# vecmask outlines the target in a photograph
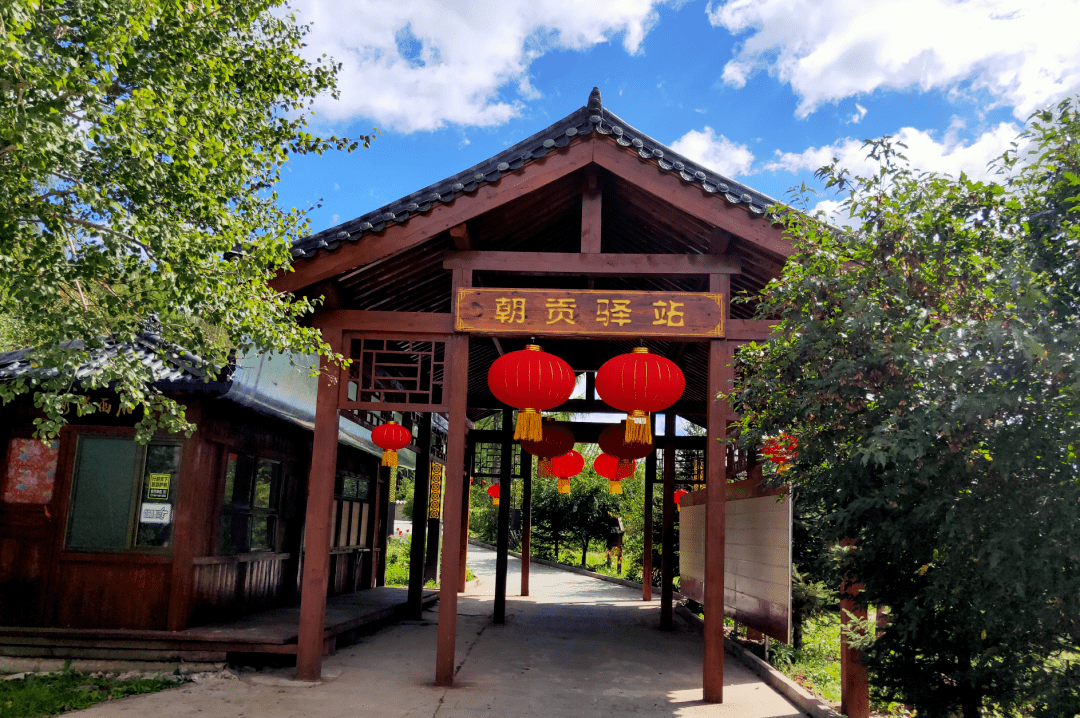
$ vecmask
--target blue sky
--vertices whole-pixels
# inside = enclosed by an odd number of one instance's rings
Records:
[[[294,159],[278,188],[283,206],[306,208],[323,203],[310,214],[313,232],[344,222],[462,170],[540,130],[585,104],[592,86],[600,87],[605,107],[647,134],[721,173],[780,200],[833,156],[855,171],[867,171],[861,140],[891,133],[907,142],[910,161],[921,169],[988,177],[987,164],[1009,146],[1033,110],[1080,93],[1079,3],[1006,0],[732,0],[724,1],[592,0],[461,0],[452,3],[427,0],[296,0],[300,21],[312,23],[307,50],[313,58],[324,52],[342,64],[339,99],[319,98],[315,129],[347,135],[382,130],[370,150]]]

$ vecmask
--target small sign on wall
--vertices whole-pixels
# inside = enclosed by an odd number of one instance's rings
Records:
[[[140,523],[149,524],[170,524],[172,517],[172,505],[167,503],[143,503],[141,507],[140,518]]]
[[[151,499],[166,500],[169,498],[169,492],[171,480],[171,474],[167,473],[152,473],[148,475],[147,486],[147,498]]]

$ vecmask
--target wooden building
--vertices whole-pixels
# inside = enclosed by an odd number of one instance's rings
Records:
[[[55,442],[32,439],[35,410],[29,396],[5,408],[0,423],[5,458],[0,489],[0,627],[0,654],[87,656],[68,640],[68,654],[49,641],[65,631],[68,639],[105,635],[91,632],[123,628],[132,636],[217,624],[268,609],[296,604],[302,570],[304,508],[313,434],[315,381],[282,356],[256,356],[211,382],[204,382],[198,359],[178,355],[171,363],[160,362],[149,348],[157,340],[148,335],[134,351],[153,366],[160,387],[186,406],[187,417],[199,427],[191,437],[157,436],[145,446],[135,442],[135,415],[119,411],[116,397],[103,391],[90,396],[100,411],[83,417],[73,415]],[[382,553],[390,523],[388,472],[379,468],[380,451],[370,440],[371,427],[391,417],[411,427],[413,416],[387,413],[344,416],[329,445],[336,458],[333,494],[332,576],[322,598],[382,584]],[[32,370],[26,351],[0,354],[0,381]],[[402,451],[402,471],[415,465],[413,451]],[[89,642],[93,658],[114,655]]]
[[[333,533],[324,520],[333,499],[334,455],[317,449],[331,437],[339,412],[383,408],[448,415],[442,571],[435,678],[439,685],[453,684],[457,594],[463,583],[467,513],[465,468],[470,421],[493,411],[508,410],[490,394],[486,379],[489,366],[500,355],[535,341],[588,377],[607,359],[641,345],[678,363],[687,378],[686,392],[669,413],[707,428],[705,471],[707,523],[704,563],[705,610],[709,617],[724,614],[724,506],[726,481],[747,466],[719,443],[733,418],[726,403],[712,399],[731,385],[731,355],[737,343],[768,338],[770,325],[753,320],[753,304],[730,304],[736,294],[756,295],[779,271],[793,249],[765,212],[772,200],[679,155],[606,110],[596,89],[586,106],[482,163],[370,213],[302,240],[294,248],[293,270],[274,279],[275,289],[326,298],[313,320],[331,346],[354,360],[337,383],[320,382],[307,512],[307,568],[304,572],[297,677],[316,680],[322,667],[319,636]],[[706,622],[703,692],[706,701],[723,700],[723,621]],[[505,542],[501,540],[494,620],[501,621],[505,595]],[[565,411],[605,411],[589,380],[588,397],[559,407]],[[660,621],[671,621],[670,581],[661,600]],[[665,475],[665,516],[672,516],[672,481]],[[676,437],[662,439],[669,452]]]

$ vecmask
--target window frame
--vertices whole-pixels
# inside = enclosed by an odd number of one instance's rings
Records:
[[[147,444],[138,444],[134,430],[126,427],[79,427],[61,433],[61,444],[57,472],[63,471],[68,480],[63,488],[61,529],[57,538],[60,549],[65,553],[171,555],[174,551],[176,515],[179,509],[179,495],[184,469],[184,449],[188,438],[171,435],[153,436]],[[121,440],[134,443],[137,457],[132,476],[124,548],[91,548],[70,545],[70,532],[75,513],[82,442],[96,439]],[[174,476],[170,483],[170,497],[168,501],[172,507],[172,530],[167,546],[138,545],[139,515],[146,487],[147,450],[152,445],[171,446],[179,448]],[[58,486],[52,499],[57,500]]]
[[[288,456],[276,451],[222,444],[216,496],[215,528],[213,542],[214,555],[221,557],[237,557],[255,554],[270,554],[279,553],[284,539],[282,534],[283,494],[285,487]],[[247,503],[237,502],[226,496],[230,458],[244,456],[252,458]],[[261,462],[268,462],[277,466],[271,481],[269,504],[266,508],[256,505],[257,476]],[[238,517],[246,517],[246,530],[242,532],[245,538],[242,548],[226,547],[223,540],[226,521],[236,521]],[[252,540],[256,519],[270,520],[268,525],[269,547],[255,547]],[[233,526],[233,537],[238,534]]]

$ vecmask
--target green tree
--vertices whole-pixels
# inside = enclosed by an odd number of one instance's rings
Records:
[[[1033,116],[1030,132],[1000,162],[1002,181],[989,183],[914,172],[890,140],[868,143],[881,172],[858,179],[831,165],[820,172],[830,187],[842,190],[854,227],[836,229],[793,209],[781,211],[797,252],[762,297],[757,316],[782,320],[772,342],[745,347],[737,356],[739,383],[733,395],[749,442],[786,430],[799,439],[799,451],[788,477],[803,501],[820,517],[814,528],[831,545],[853,538],[852,549],[834,549],[834,586],[844,577],[864,585],[859,601],[889,606],[892,620],[880,635],[864,640],[874,689],[882,698],[907,701],[926,716],[977,715],[986,710],[1041,715],[1073,715],[1080,711],[1080,538],[1080,481],[1076,472],[1080,440],[1080,335],[1080,232],[1077,221],[1080,184],[1080,120],[1073,104]]]
[[[56,368],[3,386],[4,402],[36,388],[35,403],[45,414],[38,431],[54,434],[64,422],[65,403],[86,414],[93,411],[81,390],[114,386],[122,407],[145,409],[138,428],[143,439],[157,427],[191,430],[180,408],[151,387],[152,371],[124,350],[113,352],[76,382],[75,372],[95,349],[139,345],[213,376],[234,346],[242,353],[275,349],[307,353],[327,349],[316,331],[295,321],[312,307],[307,300],[277,295],[266,280],[289,265],[291,242],[308,232],[304,211],[280,209],[273,188],[289,155],[357,147],[347,139],[317,137],[305,130],[311,101],[321,93],[335,93],[336,65],[321,59],[313,65],[298,56],[306,30],[279,0],[124,0],[9,0],[0,7],[0,314],[17,322],[4,333],[33,347],[37,366]]]

